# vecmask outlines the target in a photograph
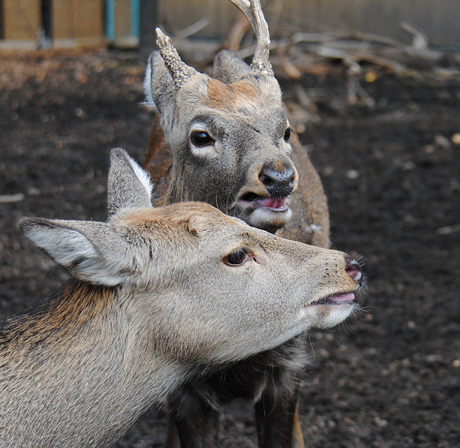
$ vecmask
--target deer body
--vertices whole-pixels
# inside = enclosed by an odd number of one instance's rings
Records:
[[[185,203],[156,208],[151,207],[148,175],[122,150],[113,150],[108,186],[108,209],[110,217],[107,222],[24,219],[19,225],[26,236],[72,274],[73,278],[53,296],[25,313],[7,319],[0,324],[0,448],[105,447],[117,440],[150,405],[163,401],[188,380],[274,348],[309,328],[330,326],[344,319],[355,310],[354,295],[361,274],[357,265],[344,254],[281,239],[229,217],[207,204]]]
[[[268,59],[269,43],[268,29],[258,0],[231,0],[247,17],[256,33],[257,45],[253,61],[250,67],[230,51],[222,51],[215,57],[213,78],[201,73],[183,63],[169,39],[157,29],[159,51],[152,53],[148,63],[144,85],[148,102],[159,111],[151,132],[144,166],[159,189],[155,200],[157,204],[169,204],[186,200],[194,200],[208,202],[230,216],[239,217],[250,225],[287,238],[322,247],[329,247],[329,217],[326,198],[319,178],[306,152],[293,132],[281,98],[281,91]],[[285,346],[245,361],[244,366],[236,364],[203,380],[188,383],[187,387],[176,391],[169,401],[172,419],[166,444],[167,448],[211,447],[217,444],[216,431],[219,403],[227,398],[245,396],[255,402],[259,447],[303,448],[304,444],[297,415],[298,383],[306,358],[302,340],[288,341]],[[239,376],[245,377],[245,386],[238,380]]]

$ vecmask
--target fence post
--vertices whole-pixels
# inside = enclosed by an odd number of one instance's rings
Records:
[[[139,25],[139,60],[146,63],[149,55],[156,47],[156,36],[155,29],[159,23],[159,0],[140,0],[139,11],[140,16]]]
[[[106,0],[106,38],[112,43],[114,39],[115,33],[115,9],[114,0]]]

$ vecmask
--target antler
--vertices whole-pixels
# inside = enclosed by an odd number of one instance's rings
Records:
[[[271,64],[269,61],[269,54],[270,38],[268,26],[262,10],[260,0],[230,0],[234,5],[238,7],[249,21],[255,33],[257,42],[256,48],[251,66],[251,69],[256,73],[270,76],[274,75]]]
[[[189,66],[182,61],[177,51],[173,45],[170,38],[163,33],[160,28],[156,28],[157,38],[157,45],[161,55],[175,83],[176,89],[180,89],[189,79],[199,73],[194,68]]]

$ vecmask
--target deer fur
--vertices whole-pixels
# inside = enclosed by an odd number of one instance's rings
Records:
[[[182,62],[170,39],[157,29],[159,51],[152,54],[147,65],[144,85],[148,104],[158,112],[153,125],[144,164],[158,188],[153,203],[161,205],[188,200],[206,201],[230,216],[237,216],[249,224],[283,237],[326,248],[330,247],[327,200],[319,177],[291,125],[282,100],[281,90],[269,62],[269,33],[259,0],[230,0],[247,16],[256,36],[257,42],[252,64],[248,65],[233,53],[225,50],[216,54],[212,77],[198,71]],[[188,384],[182,391],[178,390],[170,400],[171,416],[166,448],[214,446],[218,437],[215,428],[220,404],[228,398],[246,396],[255,402],[259,447],[303,448],[304,444],[298,416],[298,382],[307,358],[303,342],[299,339],[244,363],[244,369],[238,364],[212,378]],[[209,137],[209,144],[197,145],[193,138],[198,132]],[[245,388],[241,387],[237,375],[245,375]],[[273,379],[271,385],[261,386],[266,377]],[[279,186],[275,189],[268,183],[279,179]],[[286,182],[289,173],[293,173],[288,187]]]
[[[277,80],[272,76],[254,75],[249,66],[231,52],[223,50],[216,57],[214,63],[214,78],[198,72],[178,89],[160,53],[155,51],[151,56],[146,70],[145,85],[147,103],[158,111],[151,133],[143,167],[150,172],[152,181],[159,187],[154,198],[155,204],[161,205],[188,200],[207,201],[227,214],[241,218],[249,224],[288,238],[323,247],[329,247],[329,216],[326,197],[319,177],[310,160],[306,149],[301,146],[297,136],[293,131],[281,100],[281,91]],[[250,201],[242,203],[240,199],[249,193],[268,199],[270,195],[260,177],[264,166],[272,166],[282,172],[284,166],[294,171],[293,188],[289,194],[282,196],[288,208],[285,212],[276,211],[271,212],[261,207],[254,208]],[[214,144],[198,149],[191,141],[191,136],[198,131],[204,131],[215,140]],[[285,142],[286,130],[291,134]]]
[[[238,217],[251,225],[290,239],[322,247],[329,248],[329,216],[326,197],[318,175],[292,127],[282,101],[281,89],[274,75],[269,59],[269,33],[259,0],[231,0],[249,20],[257,40],[253,61],[249,66],[232,52],[224,50],[216,54],[212,77],[198,71],[182,62],[170,39],[157,29],[159,51],[152,53],[147,66],[144,85],[148,104],[158,112],[153,125],[144,164],[157,188],[154,204],[162,205],[188,200],[206,201],[229,215]],[[255,402],[259,447],[303,448],[304,444],[298,416],[298,382],[307,358],[303,342],[299,339],[244,363],[244,369],[239,363],[214,377],[190,383],[182,391],[178,390],[170,400],[171,415],[166,448],[215,446],[218,436],[215,430],[220,404],[228,398],[244,396]],[[198,132],[209,137],[209,144],[197,145],[193,138]],[[243,389],[238,379],[243,374],[247,382]],[[264,378],[271,378],[271,383],[264,386]]]
[[[312,327],[330,327],[355,311],[354,293],[359,285],[359,274],[345,254],[281,239],[225,215],[208,204],[186,203],[157,208],[150,206],[151,187],[147,175],[122,149],[112,150],[108,187],[108,222],[24,219],[19,223],[23,234],[72,274],[72,279],[56,293],[29,311],[6,319],[0,325],[0,448],[105,447],[116,441],[150,405],[161,402],[186,381],[277,346]],[[320,305],[325,299],[334,302],[335,306]]]

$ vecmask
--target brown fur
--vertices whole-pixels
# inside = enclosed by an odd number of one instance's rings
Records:
[[[250,81],[239,81],[232,84],[225,84],[215,79],[209,78],[206,105],[211,108],[221,111],[225,111],[234,112],[249,102],[257,102],[261,100],[260,97],[261,93]]]
[[[162,198],[155,198],[156,204],[167,204],[188,200],[196,200],[210,203],[229,215],[237,216],[251,225],[287,238],[322,247],[329,247],[329,214],[325,194],[319,177],[295,132],[287,142],[288,115],[281,101],[281,92],[268,61],[268,29],[258,2],[243,3],[238,1],[237,5],[244,10],[252,25],[262,32],[266,58],[261,62],[255,57],[251,68],[230,52],[223,51],[216,55],[214,66],[215,79],[183,67],[176,73],[158,53],[153,53],[149,61],[145,81],[146,97],[155,104],[159,112],[152,129],[144,167],[150,172],[151,180],[160,185]],[[166,444],[167,448],[188,448],[212,445],[217,439],[212,433],[214,411],[206,405],[207,397],[223,387],[228,395],[239,396],[238,380],[232,381],[245,371],[249,378],[248,395],[253,399],[257,395],[256,413],[259,430],[259,447],[302,448],[303,442],[296,410],[300,365],[294,361],[304,352],[295,341],[289,341],[286,351],[292,358],[278,351],[268,352],[262,362],[272,360],[282,374],[282,381],[277,381],[274,371],[266,371],[259,358],[249,359],[244,367],[237,365],[225,372],[223,382],[193,383],[183,391],[183,396],[178,392],[171,403],[171,410],[180,428],[180,443],[172,429]],[[212,139],[201,147],[193,142],[193,133],[196,129]],[[285,198],[285,209],[269,210],[274,202],[266,199]],[[167,160],[167,173],[162,167],[158,172],[152,160]],[[277,399],[284,394],[290,397],[282,407]],[[272,380],[272,385],[259,386],[266,376]],[[187,75],[187,81],[178,83],[175,79],[181,79],[182,71]],[[161,126],[165,131],[166,139],[161,132]],[[278,410],[272,413],[271,404]],[[202,415],[195,409],[204,409]],[[175,51],[176,63],[180,59]],[[171,150],[171,159],[167,154]]]
[[[170,147],[165,141],[163,129],[161,128],[158,115],[157,114],[154,121],[148,143],[148,150],[146,153],[143,166],[151,173],[151,178],[152,182],[155,186],[152,202],[155,205],[160,205],[163,198],[166,194],[171,178],[172,167],[173,159]]]
[[[4,366],[10,355],[18,362],[28,354],[29,350],[35,350],[38,345],[53,351],[57,348],[63,353],[68,349],[67,344],[57,343],[65,341],[71,344],[72,338],[76,336],[82,327],[87,324],[99,325],[99,319],[103,317],[105,312],[110,312],[110,307],[117,289],[99,285],[94,285],[74,279],[66,284],[53,296],[41,305],[34,314],[14,317],[5,320],[3,326],[0,330],[0,367]]]

